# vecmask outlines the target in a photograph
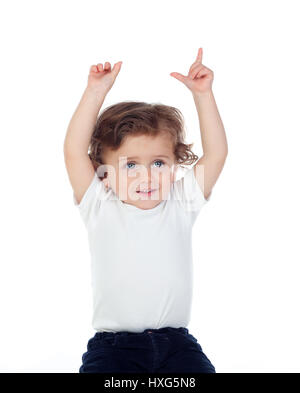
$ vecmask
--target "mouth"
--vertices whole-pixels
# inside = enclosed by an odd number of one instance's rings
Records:
[[[145,195],[149,196],[152,195],[156,190],[157,192],[157,189],[153,189],[151,190],[145,191],[141,191],[137,190],[136,192],[140,194],[140,195],[144,195],[147,196]]]

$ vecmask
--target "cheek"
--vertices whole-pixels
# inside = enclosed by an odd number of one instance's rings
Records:
[[[172,181],[173,183],[174,177],[174,173],[173,173],[170,171],[164,171],[166,172],[162,173],[160,181],[161,185],[163,182],[163,184],[168,185],[168,184],[171,185]]]
[[[138,177],[134,177],[126,175],[126,174],[121,175],[117,177],[118,181],[117,186],[117,191],[120,193],[134,192],[137,187],[138,187],[139,181]]]
[[[160,180],[160,187],[162,191],[163,195],[167,196],[174,182],[175,177],[173,176],[175,175],[169,172],[167,173],[165,173]]]

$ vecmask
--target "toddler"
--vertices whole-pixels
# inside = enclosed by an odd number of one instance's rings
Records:
[[[211,191],[224,165],[227,154],[227,144],[224,128],[218,112],[212,91],[213,72],[202,64],[202,47],[187,76],[177,73],[169,74],[186,85],[192,93],[198,114],[204,155],[200,159],[191,150],[192,144],[185,144],[184,121],[180,111],[176,108],[160,104],[127,101],[108,106],[98,118],[99,111],[121,68],[122,62],[116,63],[112,69],[110,63],[93,65],[90,69],[87,86],[69,125],[64,144],[65,164],[73,191],[73,199],[87,230],[91,259],[93,299],[93,327],[96,331],[95,336],[89,340],[79,373],[215,373],[215,369],[195,337],[187,329],[191,312],[193,279],[192,244],[192,227],[201,209],[210,198]],[[177,168],[193,164],[180,179],[176,179]]]

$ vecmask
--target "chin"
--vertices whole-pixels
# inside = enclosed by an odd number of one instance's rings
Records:
[[[151,209],[157,206],[161,201],[146,201],[146,203],[141,203],[135,204],[135,206],[141,209],[142,209],[146,210]]]

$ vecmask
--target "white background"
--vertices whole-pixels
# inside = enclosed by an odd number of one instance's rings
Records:
[[[210,202],[202,209],[194,228],[194,298],[191,322],[188,327],[219,372],[300,372],[299,272],[299,167],[299,26],[298,1],[111,1],[18,1],[2,2],[0,11],[1,47],[1,173],[0,368],[1,372],[78,372],[88,339],[94,335],[91,325],[92,303],[89,251],[86,230],[73,201],[72,191],[64,164],[63,144],[67,126],[85,88],[91,64],[123,61],[122,69],[102,108],[125,99],[167,104],[179,108],[185,117],[189,142],[195,142],[194,151],[200,156],[202,152],[198,119],[191,93],[183,84],[168,74],[176,71],[186,75],[199,47],[203,47],[203,64],[214,71],[213,91],[226,130],[229,152],[225,166],[213,190]]]

